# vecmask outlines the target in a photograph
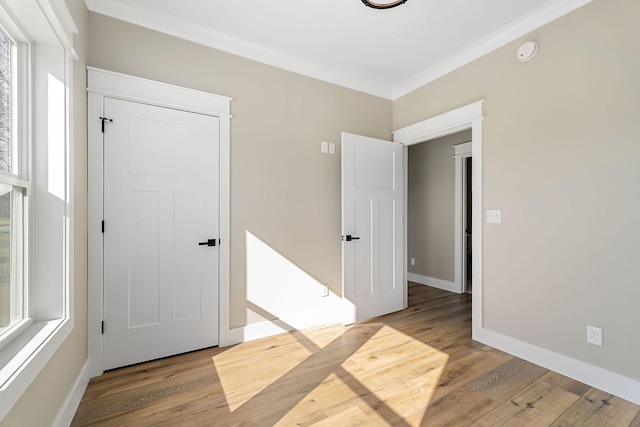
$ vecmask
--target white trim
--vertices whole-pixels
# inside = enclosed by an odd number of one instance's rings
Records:
[[[408,146],[471,128],[472,132],[472,155],[474,159],[472,170],[472,227],[474,236],[472,243],[472,278],[474,297],[472,301],[472,318],[473,338],[483,327],[483,313],[482,250],[483,232],[482,234],[483,208],[482,153],[483,99],[476,102],[411,125],[393,132],[394,141],[405,145],[404,152],[408,151]],[[405,242],[407,238],[407,212],[405,209],[404,224]],[[407,158],[405,154],[405,183],[407,182]],[[405,200],[407,199],[407,188],[405,184]],[[407,253],[405,249],[405,266]]]
[[[408,189],[409,181],[408,176],[409,154],[406,146],[403,150],[403,186],[404,190],[403,205],[403,226],[404,230],[403,255],[403,269],[404,277],[403,281],[404,293],[404,299],[403,301],[405,310],[408,307],[408,270],[409,264],[408,255],[409,251],[408,246],[408,236],[407,229],[409,208],[408,207]]]
[[[469,129],[472,121],[478,118],[482,118],[482,111],[483,101],[478,101],[473,103],[403,128],[393,131],[394,141],[408,146],[445,136],[464,130]]]
[[[640,381],[607,370],[570,357],[559,354],[501,334],[483,328],[478,330],[474,330],[473,339],[511,354],[515,356],[574,379],[637,404],[640,404]]]
[[[103,111],[103,101],[106,96],[220,117],[220,203],[219,292],[219,346],[229,345],[229,306],[230,210],[230,102],[232,98],[90,67],[88,67],[88,195],[88,309],[89,373],[91,377],[99,375],[103,372],[103,344],[101,330],[103,315],[103,236],[101,229],[103,206],[103,166],[102,135],[99,117]]]
[[[230,103],[233,98],[147,79],[87,66],[91,79],[88,83],[88,92],[98,94],[109,97],[144,103],[150,103],[154,105],[221,117],[230,117]]]
[[[530,13],[504,27],[439,63],[420,73],[414,77],[396,86],[393,90],[393,101],[491,52],[575,10],[591,2],[593,0],[557,0],[549,2]]]
[[[220,137],[219,170],[220,187],[219,200],[220,245],[219,260],[219,336],[218,334],[219,347],[231,346],[230,337],[230,250],[230,244],[231,240],[230,229],[230,193],[231,177],[230,173],[231,155],[230,115],[220,116]]]
[[[417,274],[408,272],[407,275],[407,280],[413,282],[423,285],[428,286],[455,293],[459,293],[455,283],[450,281],[439,279]]]
[[[101,226],[103,211],[103,187],[102,136],[99,120],[89,120],[87,129],[88,141],[87,153],[88,157],[87,171],[88,179],[88,204],[87,221],[88,235],[87,239],[88,257],[87,273],[88,287],[87,310],[88,345],[88,357],[90,361],[89,373],[91,377],[99,375],[103,372],[103,361],[101,323],[103,318],[103,295],[102,291],[103,269],[103,238],[102,233],[97,233],[97,229]],[[94,116],[98,110],[102,114],[103,97],[88,95],[87,115]]]
[[[466,209],[466,180],[465,159],[472,156],[472,142],[465,143],[454,145],[455,191],[454,222],[455,226],[454,263],[454,274],[455,292],[461,293],[466,291],[464,280],[465,275],[466,237],[464,229],[464,217]]]
[[[293,331],[293,328],[282,327],[272,322],[262,322],[251,324],[246,326],[231,328],[229,332],[229,339],[230,345],[232,345],[272,336],[282,333]]]
[[[71,391],[68,396],[66,401],[53,424],[54,427],[65,427],[70,426],[76,413],[90,379],[89,371],[90,361],[87,359]]]
[[[91,11],[170,35],[272,66],[330,83],[384,98],[391,99],[392,95],[392,87],[359,75],[345,72],[339,69],[314,62],[305,60],[252,43],[193,23],[181,18],[161,12],[156,9],[149,8],[120,1],[86,0],[87,7]]]
[[[454,149],[454,156],[456,157],[460,156],[465,157],[471,157],[472,145],[470,141],[464,143],[458,144],[453,147]]]
[[[335,296],[334,309],[326,310],[326,318],[320,319],[314,316],[308,317],[305,312],[295,316],[295,319],[290,323],[295,323],[295,327],[291,326],[287,323],[276,320],[250,324],[245,326],[231,328],[229,332],[229,345],[241,343],[272,336],[287,332],[298,331],[302,333],[306,329],[316,328],[334,324],[341,324],[342,320],[340,316],[340,298]]]
[[[365,78],[361,75],[354,75],[335,68],[307,61],[248,42],[158,11],[144,6],[130,4],[123,0],[86,0],[87,7],[91,11],[210,47],[286,70],[362,92],[388,99],[394,100],[451,72],[562,16],[563,16],[593,0],[555,0],[546,4],[439,63],[423,71],[410,79],[395,86]]]

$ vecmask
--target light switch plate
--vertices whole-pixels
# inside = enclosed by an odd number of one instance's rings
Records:
[[[335,143],[329,143],[329,154],[335,154]]]
[[[501,223],[501,210],[487,210],[487,223],[493,223],[497,224]]]
[[[329,149],[329,143],[326,141],[321,141],[321,152],[324,153],[328,153]]]

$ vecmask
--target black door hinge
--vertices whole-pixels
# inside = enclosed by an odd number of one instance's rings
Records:
[[[101,324],[101,333],[104,334],[104,321],[102,321]]]
[[[101,230],[103,234],[105,230],[105,224],[104,219],[101,223]]]
[[[101,129],[103,134],[105,131],[105,121],[113,122],[113,119],[111,119],[104,117],[99,117],[99,118],[101,121]]]

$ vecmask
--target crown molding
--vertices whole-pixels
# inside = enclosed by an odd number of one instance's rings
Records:
[[[123,0],[86,0],[87,7],[90,11],[194,42],[262,63],[316,79],[390,100],[395,100],[479,58],[534,30],[591,2],[593,0],[554,0],[479,41],[459,53],[454,55],[395,87],[340,70],[297,58],[200,26],[193,25],[185,20],[152,9],[133,5]]]
[[[559,0],[550,2],[475,43],[466,49],[446,59],[394,88],[392,99],[395,100],[479,58],[575,10],[591,2],[593,0]]]
[[[279,68],[319,80],[387,99],[392,99],[392,87],[372,80],[346,73],[340,70],[297,58],[200,26],[195,25],[184,20],[149,8],[145,8],[129,4],[121,0],[86,0],[87,8],[91,11],[160,32],[220,50],[229,53]]]

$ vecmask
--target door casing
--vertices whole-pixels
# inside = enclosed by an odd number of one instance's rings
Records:
[[[104,98],[109,97],[138,102],[218,117],[220,121],[220,194],[219,207],[220,211],[219,284],[219,346],[229,345],[229,313],[230,205],[230,106],[232,98],[91,67],[87,67],[88,71],[88,248],[88,351],[89,361],[88,372],[91,377],[101,375],[103,371],[103,347],[102,332],[103,310],[103,235],[102,231],[103,209],[103,135],[101,130]]]
[[[471,142],[459,144],[454,146],[455,177],[455,241],[454,282],[458,293],[462,293],[467,291],[466,286],[466,233],[464,225],[466,213],[466,178],[465,163],[466,159],[472,157],[472,151]]]
[[[404,226],[405,239],[404,258],[404,266],[405,278],[408,272],[407,253],[407,228],[408,196],[407,192],[408,184],[408,146],[417,144],[468,129],[472,129],[471,154],[474,160],[472,170],[472,227],[474,236],[472,242],[472,281],[474,290],[472,304],[472,335],[474,339],[481,333],[483,328],[482,303],[483,296],[482,277],[482,241],[483,201],[482,166],[482,130],[483,114],[482,110],[484,101],[481,100],[397,130],[393,132],[394,141],[404,145],[403,155],[404,163],[404,189],[405,193]]]

